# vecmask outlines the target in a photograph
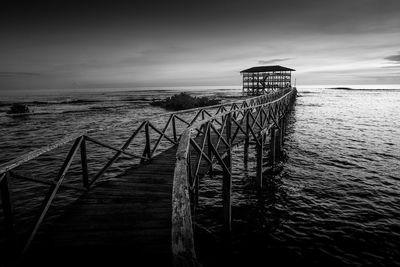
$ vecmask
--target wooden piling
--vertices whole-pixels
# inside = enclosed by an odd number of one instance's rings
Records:
[[[208,143],[207,150],[207,154],[209,158],[212,161],[209,164],[209,174],[212,178],[213,174],[213,167],[212,158],[213,160],[212,151],[212,144],[211,131],[210,129],[207,133],[207,145]],[[207,123],[207,127],[209,127],[209,123]]]
[[[269,145],[270,149],[269,162],[271,166],[274,166],[275,164],[275,159],[276,153],[275,155],[276,144],[275,146],[276,140],[276,128],[274,127],[272,127],[270,131],[270,143]]]
[[[247,138],[246,137],[244,144],[244,152],[243,150],[244,156],[244,168],[247,169],[248,167],[248,160],[249,146],[249,142]]]
[[[244,142],[244,168],[247,169],[248,165],[248,161],[249,145],[250,141],[249,139],[250,133],[249,126],[250,128],[249,121],[249,113],[247,113],[245,121],[246,121],[246,125],[245,130],[246,130],[246,134]]]
[[[231,116],[230,112],[227,116],[226,125],[226,138],[228,145],[226,153],[226,157],[223,160],[225,165],[229,171],[224,171],[223,176],[223,183],[222,187],[224,214],[224,230],[227,234],[231,232],[231,203],[232,181],[232,163],[231,165],[232,159],[232,154],[231,150],[232,146],[231,141]]]
[[[225,172],[223,174],[223,188],[222,192],[223,196],[224,221],[224,230],[227,234],[231,232],[231,201],[232,181],[231,173]],[[231,155],[227,155],[224,159],[224,162],[226,166],[230,169],[231,169]]]
[[[83,186],[87,189],[89,189],[89,181],[88,168],[87,159],[86,142],[85,138],[84,136],[80,145],[81,160],[82,174],[83,182]]]
[[[281,128],[277,128],[276,130],[275,143],[276,148],[275,149],[275,160],[279,160],[282,156],[282,137]],[[279,123],[280,125],[280,122]]]
[[[284,117],[286,116],[282,117],[280,126],[281,128],[281,144],[283,147],[284,143],[284,139],[286,132],[286,117]]]
[[[264,164],[263,159],[264,155],[263,155],[265,139],[265,134],[262,134],[260,138],[259,143],[256,144],[256,155],[257,159],[256,172],[256,182],[258,187],[261,188],[262,188],[263,180],[262,182],[263,164]]]
[[[9,173],[5,173],[1,175],[0,182],[0,191],[1,195],[3,212],[4,220],[4,224],[6,231],[7,236],[6,237],[9,241],[13,249],[15,246],[15,238],[14,219],[12,203],[10,194],[9,185]]]
[[[149,123],[147,123],[144,125],[145,129],[145,138],[146,142],[145,147],[143,152],[142,157],[145,157],[150,158],[151,157],[150,144],[150,136],[149,127]],[[142,164],[146,163],[146,160],[142,158],[140,162]]]

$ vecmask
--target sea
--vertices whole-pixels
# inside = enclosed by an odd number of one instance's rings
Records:
[[[278,171],[264,174],[264,187],[258,190],[255,184],[255,148],[250,146],[249,163],[244,163],[243,146],[233,148],[233,182],[232,231],[228,243],[221,235],[222,223],[221,178],[218,174],[201,178],[199,205],[194,216],[198,257],[206,267],[224,261],[227,252],[232,262],[245,266],[267,265],[274,266],[296,265],[319,266],[400,266],[400,86],[382,87],[363,86],[341,87],[315,86],[298,86],[298,95],[295,105],[288,118],[288,129],[284,145],[285,157],[278,165]],[[13,92],[0,94],[0,165],[34,150],[50,144],[68,135],[89,131],[94,138],[117,147],[121,146],[142,119],[152,117],[155,123],[164,123],[166,110],[150,105],[152,99],[160,99],[184,91],[197,96],[214,96],[225,102],[239,101],[241,92],[239,87],[183,88],[102,89],[94,90],[46,90],[34,92]],[[10,185],[15,203],[17,230],[23,230],[31,221],[43,198],[45,186],[13,178]],[[68,150],[69,146],[46,154],[17,168],[21,174],[44,179],[54,179]],[[113,155],[113,151],[95,146],[88,146],[89,162],[89,171],[92,175]],[[76,199],[78,193],[65,190],[56,199],[48,220],[57,216],[57,212]],[[6,112],[11,104],[17,102],[26,103],[34,113],[27,116],[8,116]],[[127,158],[121,158],[103,179],[112,179],[132,163]],[[74,184],[80,183],[79,165],[75,164],[66,178],[67,182]]]

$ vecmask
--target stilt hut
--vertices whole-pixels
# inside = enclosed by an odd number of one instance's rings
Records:
[[[284,67],[277,65],[272,66],[259,66],[246,69],[240,72],[243,77],[243,87],[242,91],[243,95],[247,95],[256,96],[281,90],[291,87],[291,72],[296,70],[290,68]]]

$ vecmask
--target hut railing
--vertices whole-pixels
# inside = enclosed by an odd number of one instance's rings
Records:
[[[264,105],[278,105],[278,102],[272,100],[284,98],[290,90],[284,91],[268,95],[259,96],[239,101],[192,109],[152,116],[145,120],[141,121],[121,147],[117,147],[92,137],[91,134],[99,131],[91,130],[71,135],[64,138],[52,144],[33,151],[10,161],[0,166],[0,185],[4,222],[6,233],[11,242],[15,243],[16,236],[15,229],[15,222],[13,210],[13,202],[10,196],[9,184],[11,179],[20,179],[50,186],[46,193],[39,212],[34,220],[33,226],[26,241],[22,246],[23,254],[27,251],[41,226],[56,195],[61,187],[83,191],[90,190],[94,183],[100,179],[118,159],[123,155],[133,159],[140,159],[140,164],[148,164],[160,148],[160,144],[164,139],[173,146],[177,145],[181,146],[186,139],[194,149],[201,153],[199,161],[205,159],[210,162],[215,158],[221,162],[221,157],[216,151],[221,143],[227,145],[230,140],[222,136],[226,123],[232,123],[239,125],[236,119],[241,114],[253,119],[251,130],[254,137],[253,126],[258,125],[257,119],[261,111],[260,107]],[[49,180],[23,175],[17,172],[16,168],[47,153],[71,143],[73,143],[57,175],[54,180]],[[88,165],[88,156],[86,147],[88,142],[116,152],[95,175],[89,178]],[[65,184],[65,177],[71,166],[73,159],[80,156],[82,179],[82,186],[70,185]],[[212,152],[204,152],[205,137],[209,135],[210,131],[215,131],[219,136],[217,146],[211,146]],[[141,134],[145,140],[142,146],[136,149],[135,153],[126,151],[130,145]],[[150,120],[161,116],[168,116],[167,122],[161,128]],[[186,136],[194,131],[197,136],[204,136],[203,144],[197,145],[191,135]],[[195,166],[193,175],[191,169],[187,177],[196,177],[199,167]],[[184,152],[177,161],[177,165],[187,156]],[[194,114],[191,120],[186,119],[181,115],[189,115]],[[151,134],[159,135],[156,140],[151,140]],[[190,185],[191,190],[194,182],[199,180],[194,178]],[[260,110],[255,115],[249,110]],[[168,135],[167,129],[172,130],[172,134]],[[181,130],[176,124],[184,125]],[[239,130],[240,126],[233,135],[233,139]],[[186,189],[180,187],[179,192]],[[115,127],[118,125],[113,125],[107,128]],[[223,130],[217,130],[220,126]]]

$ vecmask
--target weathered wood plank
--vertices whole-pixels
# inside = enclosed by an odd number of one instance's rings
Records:
[[[176,154],[176,162],[173,181],[172,210],[172,226],[171,230],[172,240],[171,245],[173,257],[173,266],[196,266],[196,254],[194,248],[194,244],[192,224],[189,193],[187,161],[191,133],[189,129],[182,134]]]

